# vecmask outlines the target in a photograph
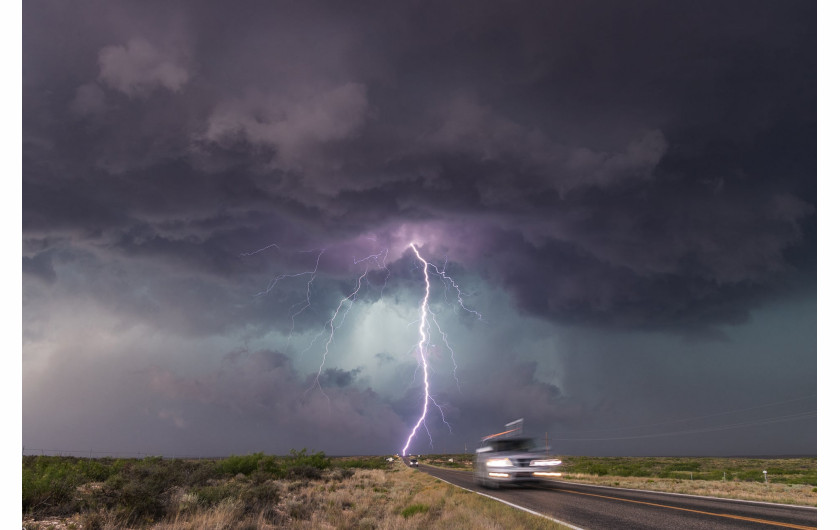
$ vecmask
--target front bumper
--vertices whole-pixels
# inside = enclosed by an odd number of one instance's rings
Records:
[[[552,468],[534,468],[512,467],[495,467],[491,468],[487,468],[486,479],[500,482],[528,482],[539,481],[552,478],[559,478],[561,473]]]

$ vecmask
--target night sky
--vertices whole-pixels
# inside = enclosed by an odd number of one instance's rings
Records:
[[[401,450],[423,407],[423,357],[434,401],[409,450],[415,453],[474,451],[479,438],[522,416],[527,434],[546,439],[559,455],[814,455],[817,446],[817,5],[808,1],[318,2],[130,2],[26,0],[22,5],[22,439],[26,451],[211,456],[308,448],[332,454],[390,454]],[[425,269],[410,243],[430,265],[428,341],[419,345]]]

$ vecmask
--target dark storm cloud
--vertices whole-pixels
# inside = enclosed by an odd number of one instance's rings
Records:
[[[553,424],[578,418],[582,412],[580,403],[564,397],[556,386],[538,380],[536,363],[523,363],[511,362],[504,371],[488,374],[488,378],[471,383],[467,389],[459,394],[437,396],[435,400],[451,405],[446,414],[471,428],[485,428],[492,425],[499,417],[514,418],[523,411],[527,411],[529,417],[544,424]],[[516,389],[516,392],[499,392],[505,388]]]
[[[333,386],[343,388],[351,384],[356,376],[361,372],[361,369],[355,369],[350,371],[340,370],[342,369],[329,368],[324,371],[320,380],[322,386]]]
[[[368,2],[253,2],[234,8],[224,2],[125,3],[29,1],[23,4],[23,265],[29,337],[47,337],[55,327],[46,313],[66,311],[73,318],[119,317],[109,330],[155,329],[171,338],[256,341],[273,332],[287,338],[285,346],[228,359],[204,377],[163,365],[155,380],[174,403],[158,419],[185,426],[187,408],[200,416],[215,406],[264,419],[326,412],[274,409],[307,389],[288,359],[305,350],[288,339],[294,332],[322,331],[341,300],[413,305],[421,272],[409,241],[482,295],[498,287],[517,307],[496,313],[497,324],[519,311],[551,326],[601,330],[607,333],[642,332],[728,340],[758,312],[791,297],[816,293],[816,5],[791,2],[532,2]],[[488,390],[506,383],[500,376],[446,400],[449,411],[477,425],[532,405],[547,422],[572,422],[628,397],[615,389],[582,399],[582,388],[542,382],[540,370],[516,358],[510,376],[519,392],[499,397]],[[384,406],[380,434],[413,421],[416,395],[383,398],[363,389],[374,368],[403,368],[402,350],[354,345],[372,361],[325,367],[323,390],[347,402],[360,423]],[[633,361],[612,353],[617,370],[633,370]],[[76,331],[59,325],[51,344]],[[304,420],[302,430],[317,436],[318,422]],[[491,371],[490,364],[473,367],[479,380]],[[64,306],[67,300],[80,301],[79,315]],[[460,323],[475,327],[472,313],[462,313]],[[561,357],[549,347],[541,362]],[[492,362],[508,362],[501,352],[491,352]]]
[[[76,39],[43,4],[26,8],[26,19],[41,30],[24,32],[24,61],[37,67],[25,76],[24,220],[25,234],[71,230],[76,238],[104,237],[104,246],[184,261],[192,248],[203,247],[193,264],[224,274],[232,268],[220,254],[236,254],[230,239],[266,242],[262,226],[292,222],[307,225],[306,237],[327,242],[403,221],[441,220],[469,224],[489,242],[477,251],[493,258],[486,267],[504,278],[528,310],[561,319],[579,310],[602,324],[629,319],[663,327],[689,319],[700,325],[732,321],[733,315],[710,307],[740,298],[740,283],[761,290],[791,271],[784,252],[804,244],[801,225],[814,223],[813,157],[815,113],[814,43],[809,8],[787,4],[746,3],[692,6],[573,3],[520,9],[503,4],[477,13],[469,7],[367,5],[368,12],[353,13],[319,4],[308,7],[258,3],[220,24],[218,7],[188,4],[129,20],[140,5],[106,7],[107,17],[94,17],[89,34]],[[508,271],[511,259],[519,269],[563,270],[566,287],[536,288]],[[493,242],[500,229],[522,242],[513,249]],[[65,16],[86,19],[100,4],[82,4]],[[59,52],[71,59],[63,64],[42,60]],[[152,24],[167,15],[165,27]]]

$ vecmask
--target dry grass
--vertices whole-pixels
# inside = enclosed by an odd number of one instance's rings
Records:
[[[239,501],[226,502],[210,508],[201,508],[192,494],[174,491],[172,505],[178,508],[165,520],[145,527],[159,530],[182,529],[275,529],[448,529],[457,528],[526,529],[557,528],[555,523],[444,483],[426,474],[407,469],[401,462],[395,462],[392,468],[385,470],[358,470],[350,477],[340,473],[331,473],[320,480],[277,480],[278,495],[275,505],[258,513],[249,513]],[[24,527],[29,530],[53,528],[115,530],[122,527],[107,514],[101,513],[38,521],[24,520]]]
[[[314,483],[299,487],[294,484],[285,484],[281,507],[287,514],[290,506],[305,507],[301,516],[286,518],[284,527],[295,529],[383,529],[520,528],[557,528],[554,523],[454,487],[427,475],[407,469],[397,462],[393,470],[359,470],[354,476],[339,483]]]
[[[766,484],[760,482],[693,480],[657,478],[603,476],[574,473],[563,476],[563,480],[581,483],[637,489],[745,500],[769,502],[808,506],[817,506],[817,493],[815,487],[808,485]]]

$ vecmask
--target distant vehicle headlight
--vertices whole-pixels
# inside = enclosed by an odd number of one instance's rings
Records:
[[[558,459],[546,459],[542,460],[532,460],[530,464],[532,466],[556,466],[561,465],[562,461]]]
[[[489,459],[486,465],[489,467],[508,467],[513,465],[509,458],[504,458],[502,459]]]

